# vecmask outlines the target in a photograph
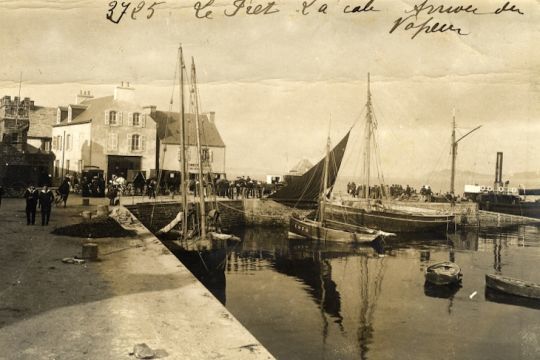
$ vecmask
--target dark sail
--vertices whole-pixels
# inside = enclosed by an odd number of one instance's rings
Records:
[[[323,158],[314,166],[302,176],[292,180],[286,186],[268,197],[285,205],[297,207],[316,207],[320,196],[322,186],[325,158]],[[330,188],[334,185],[346,148],[350,132],[350,130],[344,137],[332,150],[329,154],[328,187]]]

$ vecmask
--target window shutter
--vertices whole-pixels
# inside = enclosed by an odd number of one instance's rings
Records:
[[[146,114],[141,114],[140,117],[140,126],[143,128],[147,127],[146,126]]]
[[[128,133],[127,136],[127,144],[128,152],[131,152],[132,150],[132,134]]]
[[[131,126],[129,127],[133,126],[133,113],[129,112],[128,113],[128,126]]]
[[[55,150],[56,150],[56,146],[57,140],[56,142],[56,137],[53,137],[52,140],[52,149]]]
[[[110,119],[110,112],[111,111],[107,110],[105,112],[105,125],[109,125]]]
[[[118,122],[118,126],[122,126],[123,122],[123,113],[122,111],[118,111],[117,115],[118,119],[117,124]]]
[[[209,150],[209,159],[210,163],[213,163],[213,151],[211,150]]]
[[[59,150],[62,150],[63,148],[63,138],[62,136],[58,136],[59,146]]]
[[[140,143],[140,150],[143,151],[145,150],[145,137],[144,135],[140,135],[139,139]]]

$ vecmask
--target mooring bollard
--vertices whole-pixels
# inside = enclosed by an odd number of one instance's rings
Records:
[[[98,256],[98,245],[95,243],[83,243],[82,246],[82,258],[88,260],[96,260]]]
[[[88,198],[83,198],[82,201],[82,205],[85,206],[89,206],[90,204],[90,199]]]

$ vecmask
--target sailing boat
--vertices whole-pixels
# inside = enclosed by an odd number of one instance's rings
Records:
[[[354,243],[365,242],[371,242],[378,238],[383,238],[392,234],[367,228],[362,226],[349,225],[347,229],[337,229],[329,227],[331,221],[326,221],[325,217],[327,197],[329,165],[330,159],[330,139],[328,136],[324,161],[322,180],[322,187],[320,193],[320,199],[317,218],[315,220],[307,218],[301,218],[294,214],[291,216],[289,226],[289,237],[294,238],[298,237],[326,241],[333,241]],[[348,139],[349,133],[344,138]]]
[[[186,147],[186,134],[184,92],[184,77],[185,67],[182,47],[180,46],[178,51],[179,77],[180,79],[179,84],[180,90],[179,94],[180,110],[179,118],[180,124],[180,156],[181,178],[181,210],[173,220],[167,225],[158,231],[158,234],[164,234],[169,232],[180,223],[181,224],[180,245],[187,250],[198,249],[211,249],[213,244],[212,240],[232,240],[236,241],[240,239],[230,234],[221,234],[214,232],[207,232],[207,225],[206,221],[207,213],[206,209],[203,167],[203,163],[199,101],[195,63],[192,57],[191,76],[190,101],[195,113],[195,122],[197,153],[197,175],[199,180],[197,186],[197,191],[199,194],[198,205],[198,209],[193,209],[193,205],[188,203],[187,194],[187,187],[188,173]],[[188,229],[190,216],[189,212],[193,213],[192,229]],[[171,107],[173,102],[171,97]]]
[[[375,116],[371,100],[370,77],[368,72],[368,80],[366,114],[366,132],[364,158],[364,190],[363,195],[365,199],[363,202],[350,202],[350,204],[334,203],[327,204],[326,208],[328,220],[332,221],[332,227],[340,229],[349,229],[351,224],[398,233],[413,232],[433,232],[446,231],[455,216],[451,214],[441,214],[434,210],[420,208],[409,206],[384,204],[378,201],[372,205],[370,190],[371,148],[374,143],[374,132],[376,128]]]

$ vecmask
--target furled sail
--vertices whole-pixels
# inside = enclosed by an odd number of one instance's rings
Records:
[[[286,186],[268,197],[287,206],[302,207],[315,207],[320,199],[325,159],[324,157],[314,166],[303,175],[291,181]],[[350,132],[350,130],[344,137],[332,150],[329,154],[328,187],[330,188],[334,185],[346,148]]]

